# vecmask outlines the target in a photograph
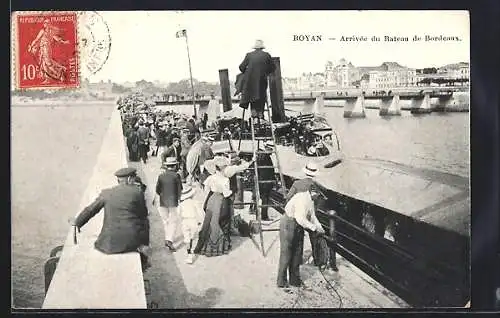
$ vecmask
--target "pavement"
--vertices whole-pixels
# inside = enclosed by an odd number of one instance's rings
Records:
[[[185,309],[190,308],[400,308],[408,306],[405,302],[376,282],[360,270],[337,254],[338,273],[328,270],[322,273],[314,265],[310,264],[312,254],[309,239],[305,237],[304,256],[304,263],[301,267],[301,276],[306,285],[311,286],[309,290],[301,288],[281,289],[276,286],[276,278],[279,256],[279,231],[263,232],[266,254],[265,258],[258,247],[260,243],[258,234],[253,242],[250,238],[232,236],[232,249],[229,254],[216,257],[198,256],[192,265],[185,262],[187,254],[180,231],[174,243],[178,251],[172,253],[164,245],[164,236],[163,225],[156,207],[151,205],[156,182],[160,169],[160,162],[158,157],[150,157],[147,163],[137,162],[129,162],[130,166],[136,167],[141,178],[148,186],[146,196],[150,217],[152,255],[151,260],[152,267],[144,273],[146,296],[149,308]],[[195,199],[203,201],[204,197],[203,191],[198,189]],[[235,210],[245,219],[249,218],[248,212],[244,210]],[[270,210],[270,217],[277,217],[278,213]]]

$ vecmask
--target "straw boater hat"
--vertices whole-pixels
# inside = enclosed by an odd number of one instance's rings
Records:
[[[312,162],[308,162],[304,168],[303,167],[303,172],[304,172],[306,176],[310,177],[314,177],[317,175],[318,169],[317,165],[316,164]]]
[[[181,196],[180,200],[183,201],[187,199],[192,197],[195,193],[196,192],[195,189],[190,186],[186,186],[186,187],[182,189]]]
[[[256,49],[263,49],[265,48],[264,44],[262,40],[256,40],[254,45],[253,48]]]
[[[173,166],[177,164],[177,159],[174,157],[167,157],[165,161],[163,162],[162,167],[169,167]]]

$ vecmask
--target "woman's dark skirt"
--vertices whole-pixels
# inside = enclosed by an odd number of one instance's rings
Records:
[[[205,216],[201,231],[200,231],[197,245],[194,250],[194,254],[199,254],[207,256],[220,256],[228,253],[231,248],[230,235],[230,225],[231,219],[230,198],[224,198],[222,194],[218,193],[210,192],[207,197],[204,204]]]

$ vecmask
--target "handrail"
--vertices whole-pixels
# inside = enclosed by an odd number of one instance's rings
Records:
[[[461,274],[449,267],[434,260],[429,259],[417,252],[409,250],[395,243],[373,234],[349,222],[338,215],[333,215],[322,209],[317,210],[319,221],[335,219],[336,240],[326,234],[325,237],[329,244],[336,244],[338,251],[341,255],[412,305],[417,306],[432,306],[436,305],[453,306],[460,305],[459,301],[466,301],[464,291],[461,285]],[[285,199],[277,192],[273,192],[270,199],[277,203]],[[323,227],[328,229],[329,225],[322,222]],[[279,212],[283,214],[283,209],[277,208]]]
[[[138,252],[108,255],[100,252],[94,248],[94,243],[101,229],[103,218],[102,210],[82,228],[75,245],[74,236],[76,230],[72,227],[68,232],[57,267],[50,283],[42,308],[47,309],[120,309],[147,308],[140,258]],[[122,133],[121,117],[118,110],[114,110],[110,120],[108,130],[103,140],[94,170],[82,199],[79,211],[92,202],[102,189],[110,187],[116,184],[116,179],[113,174],[118,169],[127,165]]]

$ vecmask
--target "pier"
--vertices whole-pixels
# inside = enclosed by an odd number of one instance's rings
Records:
[[[150,210],[151,238],[153,251],[152,266],[144,275],[148,308],[404,308],[409,306],[406,302],[341,256],[337,254],[338,273],[327,271],[322,275],[312,263],[311,248],[307,234],[304,240],[304,263],[301,267],[301,275],[306,284],[312,287],[311,291],[293,289],[290,294],[276,287],[276,273],[278,268],[279,250],[279,232],[264,232],[266,255],[265,258],[250,238],[231,236],[233,248],[226,256],[212,257],[199,256],[192,265],[184,263],[187,254],[180,234],[174,243],[178,250],[172,254],[163,244],[163,228],[160,217],[155,207],[147,206]],[[129,163],[137,168],[141,177],[148,185],[147,202],[151,202],[160,166],[159,158],[152,157],[146,166],[140,163]],[[235,210],[246,220],[255,219],[254,215],[248,215],[248,208]],[[195,199],[202,203],[204,196],[202,190],[198,188]],[[277,211],[271,209],[270,216],[276,218],[281,214]],[[246,197],[252,196],[250,192],[244,192]]]
[[[102,224],[102,212],[94,217],[77,235],[77,245],[73,241],[73,230],[69,232],[43,304],[43,309],[100,309],[169,308],[173,309],[188,308],[404,308],[409,306],[406,302],[341,256],[337,255],[338,273],[328,271],[321,273],[312,263],[311,249],[307,235],[305,239],[304,265],[300,266],[302,278],[312,290],[293,289],[288,293],[276,287],[275,282],[279,256],[279,232],[265,232],[267,254],[265,258],[250,238],[232,236],[233,248],[228,255],[210,258],[200,255],[191,266],[185,263],[186,253],[180,234],[175,241],[177,252],[171,253],[164,245],[163,227],[159,213],[151,203],[160,166],[160,157],[151,157],[146,165],[138,162],[128,162],[129,166],[136,167],[141,178],[147,184],[146,199],[150,216],[152,256],[150,260],[152,267],[142,274],[138,253],[106,255],[95,250],[93,245]],[[116,182],[112,172],[126,164],[126,152],[118,112],[114,111],[93,175],[83,196],[78,212],[92,200],[103,188],[112,186]],[[245,220],[253,218],[244,208],[238,211]],[[195,198],[201,204],[204,196],[199,187]],[[270,211],[270,216],[279,217],[279,211]],[[245,196],[252,195],[246,191]]]
[[[103,211],[91,219],[76,237],[76,244],[73,239],[74,233],[68,222],[69,231],[47,291],[42,309],[86,309],[147,308],[144,291],[144,285],[139,254],[135,252],[120,254],[107,255],[98,251],[94,247],[94,243],[100,232],[103,220]],[[92,202],[102,189],[113,186],[117,183],[113,173],[119,168],[127,165],[126,154],[123,142],[121,123],[119,111],[115,109],[110,120],[108,130],[104,138],[95,167],[77,213]]]

